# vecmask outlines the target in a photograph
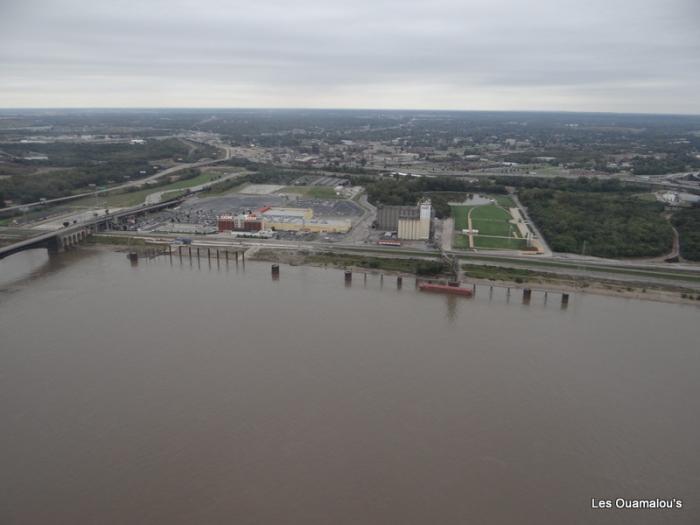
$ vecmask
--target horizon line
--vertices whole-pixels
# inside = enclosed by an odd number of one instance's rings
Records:
[[[656,116],[692,117],[700,117],[700,112],[696,113],[612,111],[561,110],[555,109],[463,109],[397,108],[364,107],[360,108],[338,107],[296,107],[274,106],[263,107],[219,106],[25,106],[21,107],[0,107],[0,112],[17,111],[64,111],[68,110],[115,111],[160,110],[243,110],[266,111],[368,111],[379,112],[383,111],[392,112],[473,113],[527,113],[603,115]]]

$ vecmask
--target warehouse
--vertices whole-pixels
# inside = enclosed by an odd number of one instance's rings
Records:
[[[352,221],[345,219],[311,219],[307,220],[299,217],[279,217],[275,219],[264,219],[264,228],[268,230],[279,231],[307,232],[314,233],[346,233],[351,229]]]

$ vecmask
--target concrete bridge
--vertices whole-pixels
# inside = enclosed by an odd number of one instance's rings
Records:
[[[144,205],[120,210],[116,212],[103,215],[90,220],[68,226],[64,228],[41,234],[0,248],[0,259],[26,250],[38,248],[45,248],[52,252],[58,252],[82,242],[90,235],[96,232],[110,230],[119,225],[128,217],[143,215],[178,205],[183,201],[185,197],[181,197],[160,203],[148,205]]]

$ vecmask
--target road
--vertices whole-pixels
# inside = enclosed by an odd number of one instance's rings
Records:
[[[454,233],[454,219],[450,217],[445,219],[442,221],[441,240],[441,248],[443,252],[448,252],[452,250],[452,245]]]
[[[181,188],[184,189],[188,189],[192,192],[198,192],[214,184],[242,176],[245,173],[239,172],[223,176],[217,179],[187,188]],[[145,204],[155,204],[161,202],[162,196],[167,193],[173,192],[178,190],[168,189],[170,190],[156,191],[147,195],[145,200]]]
[[[551,257],[553,253],[539,229],[529,216],[526,207],[522,205],[516,193],[509,194],[509,195],[518,208],[527,226],[534,234],[537,242],[543,251],[542,256]]]
[[[363,244],[367,238],[373,222],[376,218],[376,208],[368,202],[366,193],[363,193],[355,202],[364,209],[364,213],[360,220],[352,227],[351,231],[347,234],[346,239],[354,244]]]

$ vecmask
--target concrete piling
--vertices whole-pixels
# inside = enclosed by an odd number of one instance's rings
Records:
[[[278,264],[272,264],[271,269],[271,273],[273,281],[274,280],[279,280],[280,269]]]
[[[525,289],[523,289],[523,304],[529,304],[531,299],[531,289],[527,288]]]
[[[569,302],[569,294],[567,293],[563,293],[561,299],[561,306],[563,309],[567,307]]]
[[[397,289],[401,289],[402,287],[402,278],[401,276],[397,276],[397,282],[396,280],[397,288]]]
[[[350,286],[352,281],[352,272],[349,270],[345,270],[344,276],[345,284],[346,286]]]

